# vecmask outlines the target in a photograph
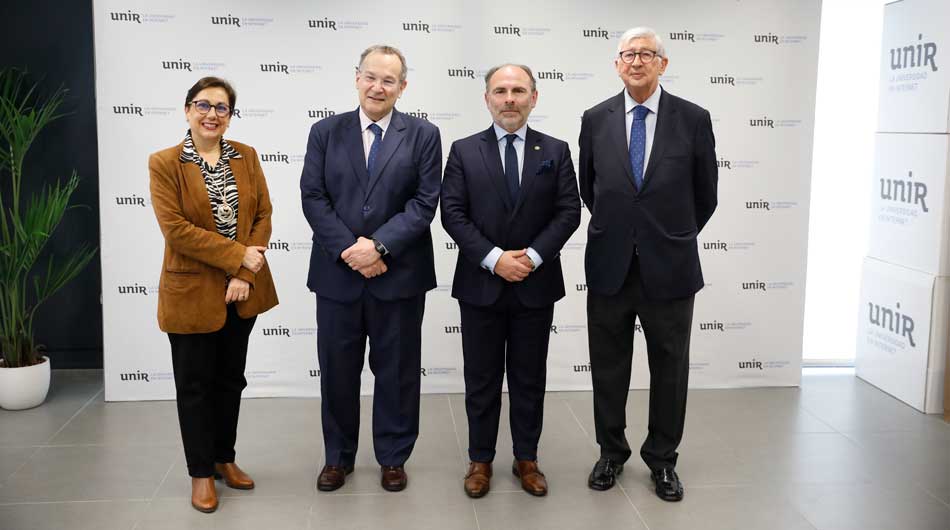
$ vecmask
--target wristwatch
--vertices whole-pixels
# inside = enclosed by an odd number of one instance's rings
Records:
[[[388,249],[378,240],[372,237],[371,241],[373,242],[375,250],[382,256],[388,254]]]

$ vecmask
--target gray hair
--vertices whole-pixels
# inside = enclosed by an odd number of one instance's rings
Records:
[[[632,28],[623,33],[618,43],[617,49],[618,53],[622,52],[624,49],[624,45],[631,40],[638,38],[653,38],[657,47],[657,54],[661,57],[668,58],[662,39],[653,28],[640,26]]]
[[[408,69],[405,58],[401,51],[393,46],[385,45],[372,45],[362,52],[359,63],[358,71],[362,71],[362,66],[366,58],[373,53],[379,53],[389,55],[394,55],[398,57],[401,64],[400,81],[406,81]]]
[[[527,74],[530,79],[532,92],[536,92],[536,81],[532,71],[528,66],[522,64],[507,63],[495,66],[488,70],[485,76],[485,81],[486,91],[488,90],[490,78],[500,69],[510,66],[520,68]]]

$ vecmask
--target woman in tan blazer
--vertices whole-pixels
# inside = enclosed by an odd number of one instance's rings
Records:
[[[171,346],[179,420],[189,474],[192,478],[192,505],[201,512],[213,512],[218,504],[214,478],[223,478],[227,486],[239,489],[252,489],[255,482],[234,463],[234,449],[241,394],[247,383],[244,374],[249,336],[257,315],[278,304],[273,281],[264,255],[271,233],[271,205],[266,184],[256,151],[250,146],[222,139],[232,115],[237,95],[228,82],[220,78],[204,77],[187,92],[184,109],[189,128],[182,143],[149,156],[150,188],[153,207],[166,243],[159,287],[158,318],[160,329],[168,334]]]

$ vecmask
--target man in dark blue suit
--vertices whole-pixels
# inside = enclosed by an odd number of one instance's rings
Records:
[[[318,479],[318,489],[329,492],[342,486],[353,468],[358,444],[360,379],[367,337],[370,342],[369,363],[375,378],[372,422],[375,454],[381,468],[381,485],[388,491],[402,491],[408,482],[404,467],[418,435],[421,355],[421,330],[426,292],[436,286],[430,226],[439,198],[442,155],[439,130],[434,125],[394,110],[394,104],[406,86],[407,62],[397,49],[387,46],[372,46],[362,53],[356,79],[360,105],[357,110],[329,117],[312,125],[300,184],[304,213],[314,233],[307,287],[317,294],[318,356],[321,369],[322,420],[326,461]]]
[[[481,497],[489,491],[501,405],[502,380],[507,371],[514,459],[512,470],[528,493],[538,496],[547,494],[547,483],[537,464],[537,448],[542,426],[548,344],[554,303],[565,295],[559,252],[580,223],[580,202],[568,144],[527,127],[527,119],[537,100],[536,82],[529,67],[511,64],[493,68],[487,72],[485,100],[494,122],[489,129],[453,143],[446,166],[442,190],[442,224],[459,248],[452,293],[460,304],[469,440],[470,465],[463,486],[470,497]]]
[[[579,175],[581,196],[591,213],[585,262],[588,291],[588,325],[596,437],[602,453],[589,478],[589,487],[599,490],[611,489],[631,453],[625,434],[625,407],[629,388],[635,319],[639,317],[646,340],[650,375],[649,430],[639,453],[651,471],[658,497],[668,501],[679,501],[685,493],[675,468],[684,428],[689,364],[689,346],[694,296],[704,285],[696,239],[717,206],[717,171],[714,136],[709,112],[660,88],[659,78],[669,62],[660,37],[650,28],[632,28],[620,38],[615,65],[626,88],[621,93],[584,112],[581,125]]]

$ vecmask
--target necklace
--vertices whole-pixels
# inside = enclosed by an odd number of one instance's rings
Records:
[[[216,176],[211,177],[212,184],[221,201],[215,212],[215,216],[222,222],[228,224],[232,223],[236,218],[236,211],[227,202],[224,188],[226,184],[221,182],[224,180],[224,176],[220,180],[217,178],[217,173],[212,173]]]

